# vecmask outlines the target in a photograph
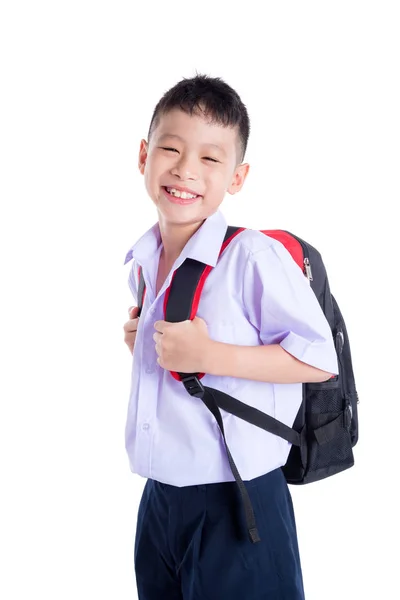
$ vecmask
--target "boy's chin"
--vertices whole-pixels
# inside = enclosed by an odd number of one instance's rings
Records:
[[[203,221],[210,215],[203,208],[203,210],[198,206],[192,205],[183,206],[179,205],[175,207],[166,207],[158,205],[157,210],[159,215],[159,219],[163,221],[164,224],[183,225],[188,225],[198,223]]]

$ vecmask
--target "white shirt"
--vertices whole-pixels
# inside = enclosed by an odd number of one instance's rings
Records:
[[[189,257],[214,267],[207,279],[200,300],[197,315],[206,321],[210,337],[217,341],[239,345],[279,344],[288,352],[303,362],[334,374],[338,374],[338,364],[331,329],[308,281],[282,243],[258,231],[247,230],[237,235],[217,261],[227,225],[222,213],[218,211],[207,220],[188,242],[170,272],[157,297],[155,291],[159,258],[162,246],[158,223],[154,225],[127,253],[125,264],[133,258],[129,276],[129,286],[137,303],[138,266],[142,266],[146,287],[146,292],[135,343],[132,368],[132,379],[125,434],[126,447],[132,472],[161,482],[178,486],[234,481],[219,428],[213,416],[200,400],[189,395],[181,382],[176,381],[169,372],[158,366],[153,336],[155,320],[164,320],[163,299],[174,271]],[[227,442],[242,479],[249,480],[285,465],[291,446],[288,442],[221,410]],[[292,426],[302,400],[302,383],[276,384],[206,374],[202,380],[203,385],[216,388]]]

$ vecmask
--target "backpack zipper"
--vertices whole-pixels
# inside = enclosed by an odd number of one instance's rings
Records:
[[[307,277],[309,281],[313,281],[312,269],[310,263],[308,254],[308,250],[306,246],[302,240],[295,235],[290,232],[286,230],[284,230],[284,231],[298,241],[302,248],[303,254],[304,273]]]
[[[305,269],[307,277],[308,277],[309,281],[312,281],[313,279],[311,267],[308,257],[305,257],[304,260]]]

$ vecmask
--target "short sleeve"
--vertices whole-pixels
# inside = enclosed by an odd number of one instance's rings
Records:
[[[308,281],[295,261],[282,243],[275,240],[270,247],[249,254],[244,275],[243,301],[250,321],[259,331],[261,341],[265,344],[278,344],[297,359],[310,365],[333,374],[338,374],[337,357],[332,334],[329,324],[318,301]]]
[[[133,259],[130,269],[128,279],[128,284],[133,296],[135,304],[135,306],[137,305],[138,291],[138,269],[136,264],[134,260]]]

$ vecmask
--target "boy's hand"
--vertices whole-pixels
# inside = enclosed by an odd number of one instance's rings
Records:
[[[212,341],[209,336],[207,326],[204,320],[196,316],[192,321],[188,320],[177,323],[172,323],[164,321],[157,321],[154,325],[156,332],[152,337],[156,343],[155,349],[158,355],[158,362],[162,368],[171,371],[186,373],[197,372],[204,372],[204,366],[209,346]]]
[[[139,319],[138,316],[138,311],[139,311],[138,307],[130,307],[128,312],[130,318],[124,325],[124,333],[125,331],[124,340],[128,347],[133,355],[133,350],[135,342]]]

